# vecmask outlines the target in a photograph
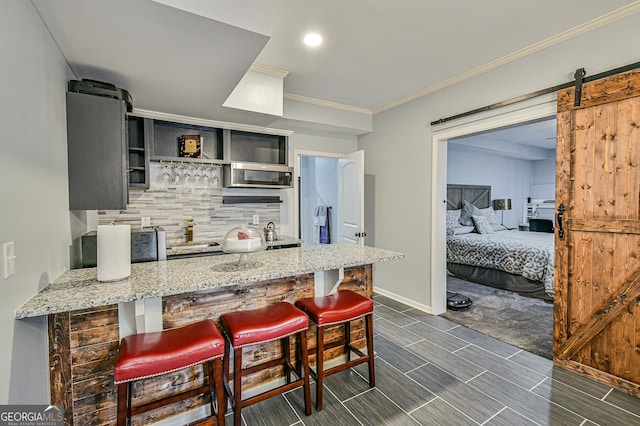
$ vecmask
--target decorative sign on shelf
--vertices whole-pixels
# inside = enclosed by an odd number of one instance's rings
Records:
[[[202,158],[202,137],[199,135],[182,135],[179,140],[180,145],[179,148],[179,156],[189,158]]]

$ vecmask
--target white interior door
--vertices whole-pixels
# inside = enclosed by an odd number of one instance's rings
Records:
[[[364,229],[364,151],[360,150],[342,157],[338,161],[338,170],[337,174],[338,180],[338,242],[349,242],[363,245],[365,236]]]

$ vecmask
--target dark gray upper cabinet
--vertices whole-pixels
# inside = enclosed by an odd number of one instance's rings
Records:
[[[151,160],[162,161],[179,161],[205,163],[224,163],[223,129],[204,126],[181,123],[158,120],[153,120],[153,124],[151,127],[152,133],[151,137],[152,141],[151,145],[152,149]],[[201,138],[201,158],[190,158],[180,156],[180,139],[186,135],[193,135]]]
[[[126,110],[124,101],[99,96],[68,92],[67,97],[68,174],[69,178],[69,210],[125,210],[128,196],[128,159],[125,116]]]
[[[286,136],[230,130],[230,160],[233,162],[248,162],[287,165],[287,138]]]
[[[153,120],[145,118],[127,115],[128,147],[128,154],[129,188],[136,189],[148,189],[150,186],[150,171],[149,167],[150,157],[150,149],[151,139],[153,135]]]

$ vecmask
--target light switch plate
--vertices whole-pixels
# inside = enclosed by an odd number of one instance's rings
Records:
[[[259,215],[255,214],[257,215],[253,215],[252,222],[253,225],[258,225],[259,223]]]
[[[150,217],[141,217],[141,227],[144,228],[149,227],[151,226],[151,222]]]
[[[8,242],[3,244],[3,278],[6,279],[15,274],[15,249],[14,242]]]

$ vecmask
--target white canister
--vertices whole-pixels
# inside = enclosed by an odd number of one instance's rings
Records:
[[[97,228],[97,280],[103,282],[107,282],[121,280],[129,277],[131,273],[131,229],[130,225],[99,225]]]

